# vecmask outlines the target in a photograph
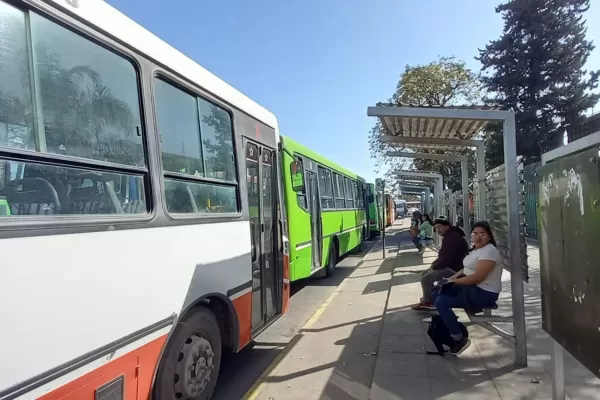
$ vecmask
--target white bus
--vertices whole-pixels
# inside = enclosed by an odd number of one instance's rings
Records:
[[[153,399],[209,399],[216,385],[222,352],[238,352],[287,309],[289,294],[286,222],[279,179],[278,126],[275,116],[101,0],[0,0],[0,343],[0,399],[86,400]]]

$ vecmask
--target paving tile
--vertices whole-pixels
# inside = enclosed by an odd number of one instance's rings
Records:
[[[411,377],[388,375],[380,375],[376,374],[374,377],[370,397],[371,400],[433,400],[434,398],[431,393],[430,384],[429,379],[420,377]]]
[[[414,353],[423,354],[425,351],[425,338],[421,335],[414,335],[410,336],[404,335],[382,335],[381,342],[380,351],[403,353]]]
[[[432,379],[431,384],[431,391],[435,399],[442,400],[504,400],[500,395],[494,384],[490,381],[456,380]]]
[[[382,324],[380,320],[375,323],[369,323],[354,325],[345,325],[323,330],[319,330],[315,332],[304,332],[300,344],[304,346],[317,347],[328,347],[335,346],[344,348],[346,352],[359,352],[361,353],[378,351],[382,335],[381,336]]]
[[[552,399],[552,386],[550,382],[540,382],[539,384],[524,382],[504,382],[496,381],[494,383],[500,395],[502,400],[547,400]]]
[[[580,384],[576,385],[566,385],[566,392],[569,397],[573,400],[600,400],[600,385],[583,385]]]
[[[341,289],[342,292],[349,292],[354,291],[358,292],[373,293],[377,291],[388,291],[390,286],[390,276],[386,274],[380,274],[378,275],[370,274],[365,276],[354,276],[346,280],[346,282]]]
[[[419,377],[427,377],[427,355],[423,354],[395,353],[387,352],[382,352],[378,354],[375,373],[381,375],[397,375]]]
[[[273,376],[267,377],[266,384],[257,397],[257,400],[286,399],[287,400],[321,400],[321,395],[327,384],[334,368],[329,369],[303,374],[301,372],[296,375],[284,378]]]
[[[467,381],[465,380],[485,381],[491,378],[488,371],[483,362],[476,353],[468,356],[465,351],[459,358],[451,355],[447,355],[443,357],[433,355],[429,355],[427,359],[429,376],[436,379],[456,380]]]

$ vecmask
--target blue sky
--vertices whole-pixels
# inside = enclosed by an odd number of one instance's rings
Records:
[[[475,57],[478,49],[501,34],[503,20],[493,11],[499,0],[304,0],[300,1],[272,0],[183,0],[175,1],[153,0],[108,0],[108,2],[227,82],[276,114],[282,132],[371,181],[375,180],[374,161],[369,157],[367,136],[375,121],[365,115],[367,107],[390,97],[406,64],[428,63],[440,56],[454,56],[467,62],[472,69],[480,69]],[[600,26],[588,25],[588,37],[600,46]],[[586,16],[589,22],[600,18],[600,4],[594,4]],[[600,68],[600,49],[592,54],[588,65],[592,68]]]

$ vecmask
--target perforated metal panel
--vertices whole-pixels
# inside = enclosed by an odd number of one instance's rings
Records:
[[[505,181],[505,168],[504,164],[491,170],[486,173],[486,219],[491,227],[495,236],[500,252],[503,258],[505,267],[510,270],[509,230],[508,225],[507,191]],[[525,206],[523,179],[523,159],[519,156],[517,168],[520,184],[518,201],[520,249],[515,250],[521,252],[523,278],[524,282],[529,280],[527,257],[527,247],[525,237]]]
[[[598,234],[600,226],[600,160],[598,148],[589,150],[565,157],[540,168],[538,172],[539,202],[538,211],[539,220],[543,323],[544,329],[571,354],[596,375],[600,377],[600,297],[600,279]]]

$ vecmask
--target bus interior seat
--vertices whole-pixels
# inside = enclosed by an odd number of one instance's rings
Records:
[[[192,195],[190,192],[189,186],[182,186],[182,184],[176,183],[165,182],[165,188],[166,202],[169,212],[176,213],[183,213],[198,212]]]
[[[36,177],[13,180],[9,182],[5,189],[6,196],[12,215],[40,215],[59,214],[61,211],[61,205],[58,194],[54,186],[45,179]]]
[[[69,200],[69,205],[71,213],[78,214],[114,214],[123,212],[122,208],[116,199],[116,196],[111,196],[110,191],[110,186],[100,176],[92,174],[75,175],[72,179],[77,181],[81,184],[72,188],[68,196]]]
[[[123,205],[123,212],[127,214],[136,214],[145,213],[147,212],[147,208],[146,204],[144,200],[130,200],[130,201]]]

